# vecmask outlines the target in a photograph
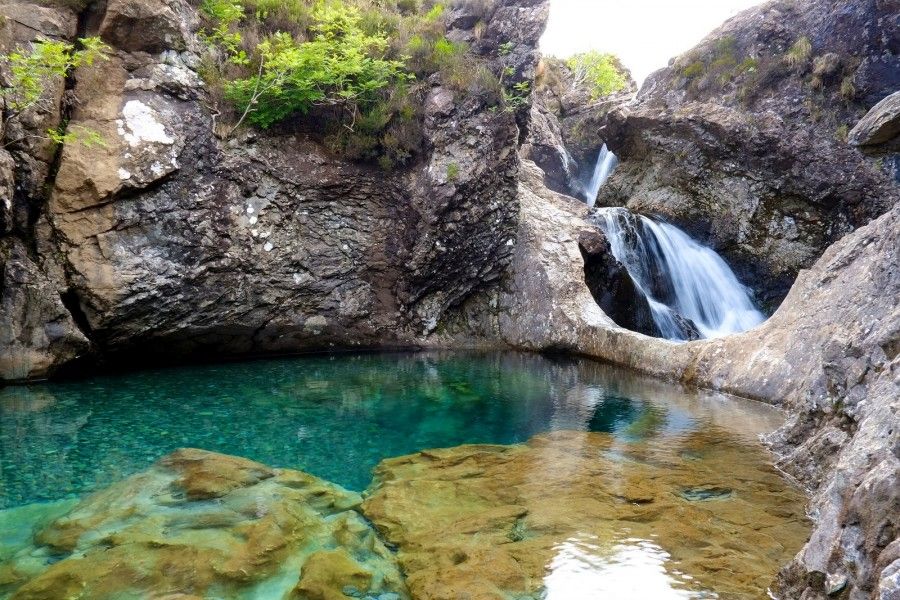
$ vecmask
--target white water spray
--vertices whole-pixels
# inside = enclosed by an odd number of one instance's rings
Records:
[[[589,207],[594,207],[599,190],[609,177],[619,163],[618,158],[613,152],[609,150],[605,143],[601,148],[590,182],[584,187],[585,200]]]
[[[634,214],[623,208],[602,208],[597,211],[598,223],[607,235],[614,257],[624,265],[639,289],[649,301],[653,320],[663,337],[674,340],[685,340],[689,337],[678,315],[693,322],[703,338],[719,337],[748,330],[764,322],[765,316],[754,307],[745,288],[722,258],[711,249],[701,245],[675,226]]]

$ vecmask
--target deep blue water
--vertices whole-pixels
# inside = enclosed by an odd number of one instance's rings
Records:
[[[661,428],[694,428],[698,417],[683,409],[649,402],[621,390],[634,388],[634,377],[593,363],[517,354],[434,354],[426,353],[323,356],[153,370],[72,382],[0,389],[0,508],[69,497],[102,487],[149,466],[155,460],[179,447],[194,447],[243,456],[274,466],[301,469],[358,491],[369,485],[373,467],[384,458],[425,449],[471,443],[517,443],[550,429],[587,429],[631,437],[654,434]]]

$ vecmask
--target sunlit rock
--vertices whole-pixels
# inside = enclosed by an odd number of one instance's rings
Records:
[[[646,584],[647,598],[701,598],[712,591],[731,598],[760,597],[781,566],[801,546],[809,529],[802,511],[802,493],[790,487],[746,446],[724,441],[704,432],[692,433],[675,445],[652,441],[629,443],[603,433],[557,432],[536,437],[525,446],[463,446],[453,449],[428,451],[383,462],[376,471],[377,481],[363,505],[364,513],[399,551],[398,557],[413,597],[424,599],[537,597],[544,592],[549,600],[616,597],[615,593]],[[684,490],[701,490],[685,498]]]
[[[272,469],[249,460],[185,448],[165,457],[148,470],[86,498],[73,509],[37,531],[32,542],[9,557],[0,556],[0,596],[6,588],[15,600],[80,597],[95,600],[129,597],[178,598],[287,598],[325,600],[344,598],[344,590],[355,589],[361,598],[393,593],[395,599],[408,597],[391,554],[356,510],[361,500],[359,495],[298,471]]]

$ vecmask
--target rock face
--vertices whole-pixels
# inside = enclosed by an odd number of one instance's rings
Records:
[[[290,131],[262,136],[251,133],[225,143],[213,136],[213,121],[197,71],[196,10],[180,0],[115,0],[86,22],[115,48],[112,57],[75,72],[70,127],[89,127],[107,142],[103,148],[69,144],[62,150],[49,199],[43,195],[52,155],[43,164],[24,150],[16,153],[18,194],[10,210],[4,200],[1,222],[21,222],[17,236],[41,255],[62,263],[51,275],[100,357],[127,357],[128,353],[186,355],[208,350],[236,354],[355,347],[408,345],[437,326],[444,311],[482,285],[500,277],[510,259],[516,230],[519,129],[514,113],[492,110],[483,100],[455,91],[435,77],[426,93],[423,126],[429,149],[413,168],[393,174],[337,159],[313,140]],[[505,0],[485,4],[473,22],[462,8],[452,10],[447,36],[473,40],[473,48],[486,61],[501,61],[523,80],[532,80],[537,59],[536,45],[548,13],[546,1]],[[49,355],[0,373],[3,380],[43,377],[72,357]],[[22,1],[13,6],[25,13],[31,4]],[[76,34],[57,26],[61,38]]]
[[[544,57],[539,65],[528,130],[529,135],[523,150],[523,155],[537,164],[544,172],[546,186],[555,191],[579,197],[584,196],[600,151],[605,142],[607,121],[611,113],[629,102],[637,91],[636,85],[627,69],[621,68],[627,79],[627,89],[595,100],[589,87],[584,81],[579,81],[563,61],[552,57]]]
[[[383,461],[376,471],[377,484],[364,502],[364,512],[397,549],[413,597],[421,599],[536,597],[544,590],[551,597],[566,597],[566,590],[614,596],[624,581],[617,581],[616,566],[631,551],[641,556],[638,539],[661,550],[687,579],[673,573],[673,587],[715,591],[725,597],[754,597],[780,563],[797,549],[806,535],[805,518],[795,510],[798,492],[787,489],[776,473],[751,466],[745,446],[712,443],[699,434],[678,448],[641,443],[618,445],[608,433],[558,432],[537,437],[522,446],[465,446]],[[738,491],[716,484],[724,469],[736,474],[742,485]],[[578,563],[591,563],[594,577],[579,577]],[[702,459],[685,461],[682,455],[702,451]],[[661,574],[672,571],[665,559],[657,566]],[[621,461],[628,461],[627,476],[623,476]],[[629,578],[628,589],[637,584]]]
[[[582,231],[579,236],[578,245],[585,263],[585,283],[599,306],[615,323],[630,330],[652,335],[660,335],[653,321],[650,306],[645,296],[640,293],[625,267],[613,257],[608,240],[600,229]]]
[[[273,469],[244,459],[184,448],[160,460],[154,467],[89,497],[36,533],[32,542],[0,565],[0,592],[9,591],[16,600],[81,597],[99,600],[126,597],[204,598],[209,597],[268,597],[331,600],[354,597],[403,599],[409,597],[392,556],[357,511],[361,497],[299,471]]]
[[[22,242],[14,238],[0,240],[0,339],[0,370],[9,378],[26,378],[35,373],[47,373],[57,363],[68,363],[86,354],[90,347],[89,341],[76,326],[70,313],[63,303],[58,289],[33,260]]]
[[[815,0],[807,3],[776,0],[738,15],[644,84],[636,104],[612,115],[604,137],[623,162],[601,192],[600,204],[629,206],[635,210],[661,214],[722,253],[767,307],[776,308],[799,271],[811,266],[829,244],[889,209],[899,197],[888,170],[893,161],[868,159],[845,142],[848,130],[873,106],[898,88],[900,64],[896,50],[897,8],[894,2]]]

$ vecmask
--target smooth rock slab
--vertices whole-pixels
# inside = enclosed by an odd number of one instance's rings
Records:
[[[473,445],[425,452],[384,461],[376,470],[377,482],[362,507],[365,514],[397,549],[412,597],[431,600],[531,598],[569,599],[593,596],[615,598],[622,585],[647,577],[657,581],[661,593],[653,598],[696,597],[713,590],[721,600],[763,598],[780,565],[789,560],[805,540],[809,527],[803,513],[804,499],[800,492],[788,486],[755,449],[725,440],[721,433],[695,432],[676,443],[651,441],[629,444],[603,433],[559,432],[536,437],[524,446]],[[694,502],[683,497],[684,489],[729,489],[730,494]],[[649,569],[627,571],[634,560],[655,562]],[[623,567],[627,572],[626,581],[616,574]]]
[[[14,600],[145,598],[194,598],[340,600],[350,588],[362,598],[408,597],[392,555],[379,540],[371,526],[354,510],[362,502],[359,495],[298,471],[272,469],[249,460],[185,448],[165,457],[147,470],[86,498],[68,513],[36,532],[33,543],[0,563],[0,598],[9,592]]]

